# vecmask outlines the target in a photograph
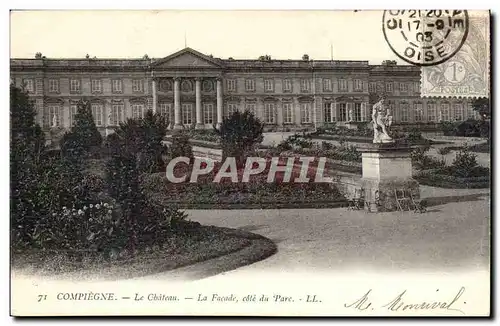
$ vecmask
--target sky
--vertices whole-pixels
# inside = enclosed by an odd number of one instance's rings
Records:
[[[386,43],[381,29],[382,10],[365,10],[356,12],[352,10],[336,11],[189,11],[140,11],[136,10],[122,11],[54,11],[40,10],[38,11],[13,11],[10,15],[10,58],[34,58],[36,52],[40,52],[48,58],[83,58],[87,54],[101,58],[139,58],[146,54],[153,58],[161,58],[180,50],[187,46],[208,55],[221,58],[248,59],[256,59],[262,55],[268,54],[274,59],[300,59],[304,53],[314,60],[330,59],[332,55],[334,60],[368,60],[373,64],[378,64],[387,59],[400,61]]]

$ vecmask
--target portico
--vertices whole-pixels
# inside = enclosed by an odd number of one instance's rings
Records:
[[[161,112],[167,116],[170,122],[169,129],[181,129],[193,126],[197,129],[209,128],[214,124],[220,125],[223,119],[222,72],[222,66],[214,59],[190,49],[187,51],[183,51],[162,59],[151,64],[153,112]]]

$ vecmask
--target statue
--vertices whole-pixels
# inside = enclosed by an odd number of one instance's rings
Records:
[[[373,143],[391,143],[395,141],[388,135],[387,129],[392,123],[392,117],[389,109],[388,111],[384,105],[384,101],[383,97],[380,101],[373,105],[372,116],[372,120],[374,132],[374,136]]]
[[[354,120],[354,114],[352,106],[351,106],[348,111],[348,122],[353,122]]]
[[[52,128],[56,128],[57,126],[57,117],[55,113],[54,113],[52,121]]]

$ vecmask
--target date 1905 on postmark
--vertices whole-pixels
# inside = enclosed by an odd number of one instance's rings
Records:
[[[385,10],[383,16],[383,28],[384,36],[389,46],[398,57],[411,64],[421,66],[421,97],[435,96],[446,97],[489,97],[489,53],[490,49],[489,24],[490,15],[488,11],[448,10]]]

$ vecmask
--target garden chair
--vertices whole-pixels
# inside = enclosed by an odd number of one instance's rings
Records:
[[[395,189],[394,192],[397,205],[400,211],[405,211],[406,209],[410,210],[411,203],[411,199],[408,192],[404,189]]]
[[[354,210],[359,210],[364,209],[364,189],[360,188],[356,189],[353,197],[348,201],[349,205],[349,207],[347,208]]]
[[[423,213],[427,212],[427,208],[425,204],[425,202],[420,199],[419,200],[413,190],[409,192],[410,196],[411,202],[412,203],[414,208],[414,212]]]

